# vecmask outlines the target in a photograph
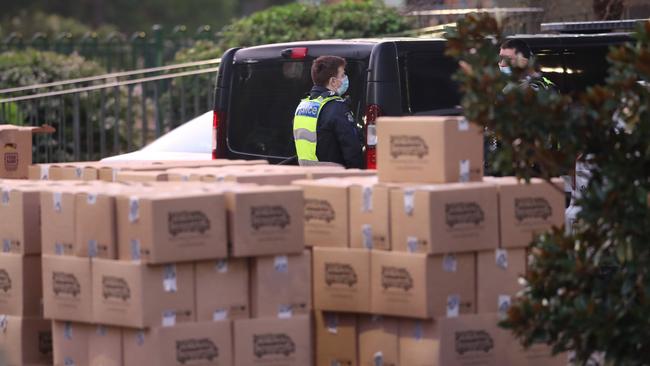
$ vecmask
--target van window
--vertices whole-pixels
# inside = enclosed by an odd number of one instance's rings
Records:
[[[433,113],[437,111],[454,109],[459,106],[461,97],[457,82],[451,79],[457,68],[457,64],[453,59],[445,57],[441,54],[412,52],[400,56],[400,71],[402,102],[402,111],[404,115]]]
[[[609,65],[607,59],[608,47],[604,45],[598,45],[596,46],[579,46],[565,50],[564,58],[566,67],[565,80],[566,87],[568,91],[584,91],[587,87],[600,84],[604,84],[606,78]]]
[[[293,139],[293,119],[296,108],[302,98],[306,97],[313,85],[311,78],[311,59],[298,61],[279,59],[275,60],[235,64],[228,120],[228,145],[230,150],[239,153],[263,157],[288,158],[295,156],[295,147]],[[350,81],[349,93],[354,112],[359,111],[365,90],[365,67],[362,62],[348,60],[346,71]]]

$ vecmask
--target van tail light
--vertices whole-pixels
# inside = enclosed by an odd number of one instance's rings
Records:
[[[377,169],[376,150],[377,141],[376,126],[376,119],[382,115],[382,109],[377,105],[373,104],[367,106],[366,111],[366,123],[365,127],[366,143],[366,169]]]
[[[216,110],[213,113],[213,118],[212,141],[212,159],[225,158],[225,138],[220,138],[223,133],[223,123],[225,123],[224,114]],[[221,126],[221,134],[219,130]]]
[[[285,58],[292,59],[303,59],[307,57],[308,52],[308,48],[304,47],[298,47],[294,48],[291,48],[285,49],[281,51],[281,56]]]

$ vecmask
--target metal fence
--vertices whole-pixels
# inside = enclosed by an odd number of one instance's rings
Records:
[[[102,37],[94,32],[89,32],[80,37],[75,37],[70,32],[65,32],[52,36],[42,33],[37,33],[27,37],[17,33],[12,33],[0,41],[0,52],[32,48],[43,51],[51,51],[63,54],[77,53],[88,59],[97,61],[101,64],[110,72],[116,70],[130,70],[155,67],[167,64],[171,61],[178,50],[192,46],[198,39],[217,41],[217,35],[210,26],[206,25],[198,28],[196,32],[189,32],[185,26],[176,26],[170,31],[166,31],[160,26],[154,26],[149,32],[141,31],[128,35],[118,32],[112,32]]]
[[[214,83],[220,59],[210,60],[122,72],[44,84],[0,90],[0,123],[35,126],[45,124],[55,127],[57,131],[51,135],[36,136],[34,146],[34,161],[40,163],[91,160],[97,160],[107,156],[137,150],[149,142],[190,119],[212,109]]]

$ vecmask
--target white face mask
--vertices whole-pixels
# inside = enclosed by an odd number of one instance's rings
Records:
[[[344,75],[342,82],[340,86],[337,90],[337,94],[340,96],[342,96],[347,90],[349,86],[349,80],[347,76],[348,75]]]
[[[512,70],[510,66],[499,66],[501,72],[505,74],[506,75],[510,75],[512,74]]]

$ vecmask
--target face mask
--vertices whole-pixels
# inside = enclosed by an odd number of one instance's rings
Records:
[[[512,74],[512,70],[511,69],[509,66],[499,66],[501,72],[504,74],[508,75]]]
[[[341,86],[337,89],[337,94],[340,96],[342,96],[347,90],[349,86],[349,80],[347,76],[348,75],[344,75]]]

